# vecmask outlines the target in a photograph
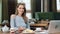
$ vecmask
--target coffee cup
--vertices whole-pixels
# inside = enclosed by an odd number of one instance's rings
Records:
[[[39,28],[36,28],[36,31],[41,31],[43,29]]]

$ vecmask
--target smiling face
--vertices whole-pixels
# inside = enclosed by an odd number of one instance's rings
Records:
[[[22,15],[24,12],[24,5],[19,5],[18,9],[17,7],[18,14]]]

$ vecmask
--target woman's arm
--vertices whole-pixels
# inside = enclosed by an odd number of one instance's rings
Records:
[[[26,27],[27,26],[28,29],[30,29],[30,24],[28,20]]]
[[[15,28],[17,30],[19,29],[16,27],[14,26],[16,26],[14,22],[14,20],[16,16],[17,15],[12,14],[14,15],[11,15],[10,20],[10,24],[11,28]]]

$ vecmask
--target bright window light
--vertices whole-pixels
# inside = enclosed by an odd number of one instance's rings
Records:
[[[21,3],[19,2],[24,2],[26,6],[26,10],[31,10],[31,0],[19,0],[16,2]]]
[[[60,0],[56,0],[57,2],[57,10],[60,10]]]
[[[31,13],[26,13],[26,16],[29,18],[27,19],[31,19],[32,18]]]

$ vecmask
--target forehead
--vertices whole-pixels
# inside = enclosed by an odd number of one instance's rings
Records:
[[[19,5],[19,9],[20,7],[24,8],[24,5]]]

